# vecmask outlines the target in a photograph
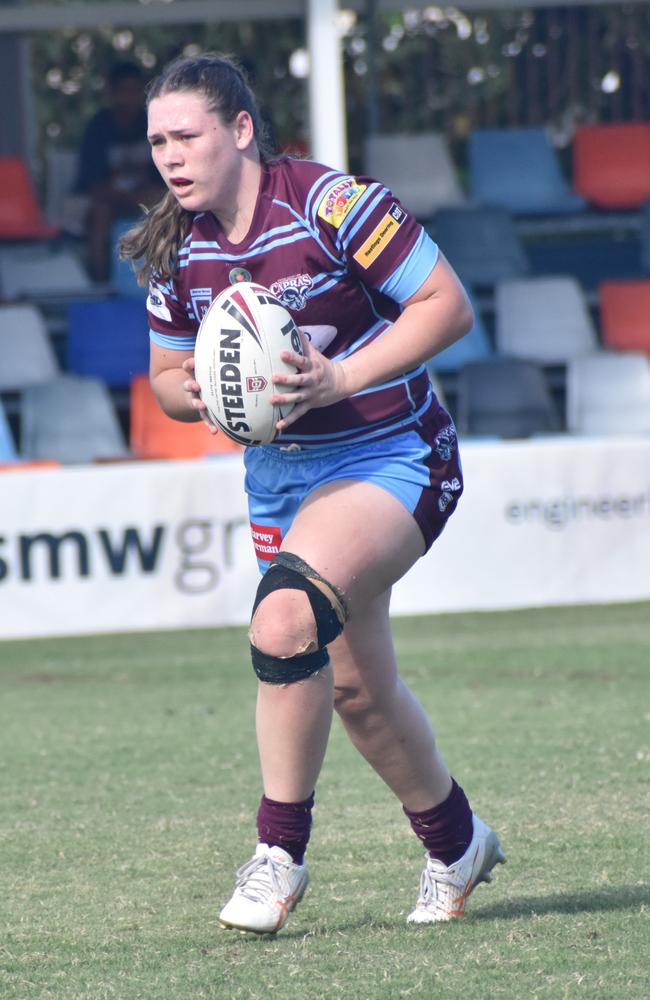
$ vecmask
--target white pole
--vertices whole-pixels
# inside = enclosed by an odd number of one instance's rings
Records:
[[[344,87],[342,57],[337,26],[338,0],[307,0],[307,37],[310,60],[309,103],[312,159],[347,172],[347,143]]]

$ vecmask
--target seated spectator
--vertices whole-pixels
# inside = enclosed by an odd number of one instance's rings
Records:
[[[75,192],[89,196],[89,207],[86,219],[86,229],[88,244],[88,267],[92,278],[100,283],[109,279],[111,231],[115,219],[139,216],[141,206],[150,207],[164,195],[165,188],[152,162],[149,145],[146,138],[147,120],[145,108],[144,79],[141,69],[131,62],[119,62],[112,67],[108,76],[108,105],[97,112],[86,126],[82,140]]]

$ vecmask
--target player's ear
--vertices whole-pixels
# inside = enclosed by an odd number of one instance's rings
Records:
[[[240,111],[236,117],[234,123],[235,141],[238,149],[244,150],[248,148],[255,138],[253,121],[250,115],[247,111]]]

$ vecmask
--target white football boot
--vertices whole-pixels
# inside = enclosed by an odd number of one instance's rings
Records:
[[[461,858],[448,867],[427,855],[427,863],[421,877],[419,897],[415,909],[407,916],[407,923],[432,923],[450,920],[464,915],[466,900],[479,882],[490,882],[492,878],[491,870],[498,863],[504,863],[506,859],[496,834],[477,816],[473,814],[473,837],[468,849]]]
[[[278,846],[271,847],[261,842],[257,847],[253,858],[237,870],[237,882],[234,894],[221,911],[219,919],[222,927],[259,934],[274,934],[282,928],[290,914],[301,900],[309,881],[307,864],[296,865],[289,854]]]

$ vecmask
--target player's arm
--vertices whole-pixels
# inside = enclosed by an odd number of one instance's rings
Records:
[[[403,311],[390,329],[381,337],[339,362],[332,362],[317,351],[307,341],[305,357],[289,352],[283,353],[283,358],[298,368],[298,375],[289,374],[273,377],[278,391],[272,402],[296,404],[289,416],[278,424],[280,430],[284,429],[310,409],[329,405],[412,370],[466,334],[472,327],[473,312],[463,286],[443,255],[439,254],[435,265],[418,290],[403,303]]]
[[[388,380],[415,368],[468,333],[473,323],[473,311],[463,286],[442,253],[439,253],[438,260],[427,278],[417,291],[404,304],[402,313],[387,333],[339,363],[338,379],[342,381],[345,397]]]
[[[150,382],[155,395],[162,409],[170,417],[181,422],[195,422],[202,420],[212,433],[217,433],[217,429],[208,416],[206,405],[200,398],[200,388],[194,377],[194,356],[192,351],[168,349],[152,341],[150,345]]]

